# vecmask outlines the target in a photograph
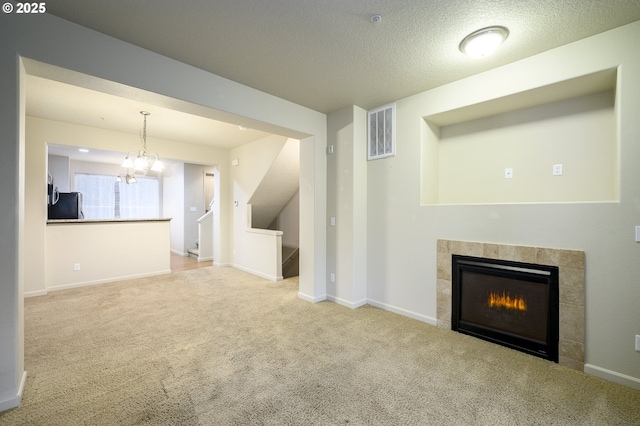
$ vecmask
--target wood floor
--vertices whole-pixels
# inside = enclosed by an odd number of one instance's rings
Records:
[[[178,255],[174,253],[171,253],[170,261],[171,271],[174,272],[179,272],[204,267],[208,267],[213,265],[213,261],[204,261],[198,262],[196,257],[185,257]]]

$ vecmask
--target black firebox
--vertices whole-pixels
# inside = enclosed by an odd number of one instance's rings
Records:
[[[499,344],[558,363],[559,317],[559,274],[558,267],[466,256],[452,255],[452,312],[451,325],[453,330]]]

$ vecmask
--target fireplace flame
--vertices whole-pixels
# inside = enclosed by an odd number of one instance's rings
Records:
[[[522,311],[526,311],[527,309],[526,302],[524,298],[520,297],[511,297],[509,293],[503,292],[501,294],[493,292],[489,294],[488,304],[490,308],[503,308]]]

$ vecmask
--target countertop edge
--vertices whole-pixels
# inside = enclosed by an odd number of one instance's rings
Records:
[[[138,219],[57,219],[47,220],[47,225],[66,224],[89,224],[112,223],[128,223],[151,222],[161,222],[170,221],[172,218],[142,218]]]

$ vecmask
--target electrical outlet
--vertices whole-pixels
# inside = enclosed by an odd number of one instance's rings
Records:
[[[334,273],[330,273],[330,281],[333,283],[335,283],[335,275]]]
[[[74,265],[73,263],[73,270],[76,271],[80,271],[80,265],[79,263],[75,263]]]
[[[635,350],[640,352],[640,335],[636,335],[635,338]]]
[[[561,176],[563,173],[563,165],[561,164],[554,164],[552,174],[555,176]]]

